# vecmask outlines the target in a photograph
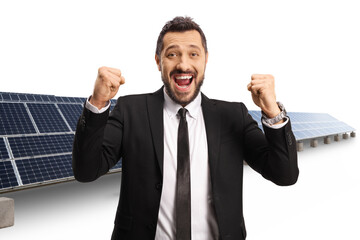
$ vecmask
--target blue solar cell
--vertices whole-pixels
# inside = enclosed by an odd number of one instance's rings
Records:
[[[0,160],[2,160],[9,159],[9,155],[7,149],[3,138],[0,138]]]
[[[33,95],[35,99],[35,101],[39,102],[43,102],[43,101],[40,95]]]
[[[8,100],[6,101],[11,101],[10,93],[2,93],[2,97],[4,101]]]
[[[34,102],[35,100],[35,96],[32,94],[26,94],[26,97],[29,102]]]
[[[71,102],[69,97],[62,97],[63,101],[63,102],[67,103]]]
[[[49,95],[48,97],[50,102],[56,102],[56,100],[55,96]]]
[[[49,102],[50,100],[48,95],[41,95],[42,100],[45,102]]]
[[[77,102],[82,104],[83,105],[86,100],[86,98],[77,98]]]
[[[64,102],[63,98],[58,96],[55,96],[55,98],[57,102],[62,102],[60,103]]]
[[[19,98],[21,102],[27,102],[28,100],[25,94],[18,94]]]
[[[47,157],[35,158],[19,160],[16,161],[17,167],[21,178],[24,185],[29,184],[59,179],[73,176],[72,165],[72,158],[71,154],[66,155]]]
[[[18,186],[18,183],[13,169],[12,165],[10,161],[0,161],[0,189],[11,188],[9,187],[14,187]]]
[[[63,134],[59,135],[47,135],[37,136],[15,137],[8,137],[9,144],[13,154],[14,158],[26,157],[30,157],[60,153],[65,153],[72,152],[72,147],[74,135],[72,134]]]
[[[68,96],[69,102],[73,103],[77,103],[77,99],[74,97],[69,97]]]
[[[27,105],[38,128],[41,133],[60,132],[66,132],[70,131],[54,104],[43,104],[29,103]]]
[[[301,127],[301,125],[299,124],[292,123],[292,130],[295,131],[299,130]]]
[[[19,101],[20,99],[18,95],[19,94],[11,93],[9,94],[12,101]]]
[[[79,104],[58,104],[58,106],[66,120],[74,132],[76,130],[77,122],[82,112],[83,106]]]
[[[294,132],[296,131],[293,132],[296,139],[304,139],[305,137],[304,133],[300,132]]]
[[[10,103],[0,102],[0,135],[23,134],[36,133],[35,129],[25,108],[24,104],[20,103]]]

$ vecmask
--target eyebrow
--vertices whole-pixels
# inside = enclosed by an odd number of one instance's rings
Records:
[[[173,45],[169,46],[169,47],[164,50],[167,51],[171,49],[178,49],[181,47],[178,45]],[[191,44],[187,46],[191,47],[189,48],[194,48],[200,51],[201,51],[201,48],[199,46],[192,44]]]

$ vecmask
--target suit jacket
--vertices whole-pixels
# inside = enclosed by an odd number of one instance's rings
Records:
[[[85,108],[79,120],[75,136],[73,151],[73,169],[75,178],[79,181],[86,182],[92,181],[105,174],[122,158],[122,173],[121,190],[112,239],[130,239],[137,240],[154,239],[157,223],[162,188],[163,156],[163,107],[164,101],[163,88],[154,93],[120,97],[110,116],[108,111],[101,114],[94,114]],[[243,217],[242,198],[243,172],[243,160],[264,177],[279,185],[293,185],[297,180],[299,172],[297,162],[296,141],[292,132],[290,121],[282,128],[276,130],[264,126],[264,134],[249,114],[244,104],[212,100],[202,95],[202,108],[207,136],[210,176],[216,218],[219,229],[220,239],[246,239],[246,231]]]

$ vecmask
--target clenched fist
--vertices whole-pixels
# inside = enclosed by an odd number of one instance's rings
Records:
[[[91,98],[90,99],[90,103],[100,109],[106,106],[109,100],[113,98],[117,93],[120,86],[121,85],[125,83],[125,78],[121,75],[121,71],[119,69],[107,67],[102,67],[98,69],[98,73],[94,88],[94,90]]]
[[[251,81],[246,88],[251,92],[254,103],[270,118],[274,117],[280,113],[280,110],[278,106],[276,100],[275,89],[275,85],[274,76],[267,74],[253,74],[251,77]]]

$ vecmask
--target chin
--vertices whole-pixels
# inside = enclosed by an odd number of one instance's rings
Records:
[[[162,77],[165,89],[168,95],[174,102],[183,106],[185,106],[192,102],[198,95],[200,92],[201,87],[203,83],[204,78],[203,77],[199,83],[198,81],[198,85],[195,85],[195,82],[192,82],[193,85],[191,91],[187,92],[183,92],[183,93],[175,91],[176,87],[171,85],[167,80]]]

